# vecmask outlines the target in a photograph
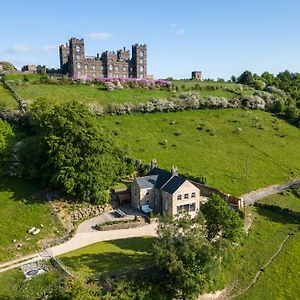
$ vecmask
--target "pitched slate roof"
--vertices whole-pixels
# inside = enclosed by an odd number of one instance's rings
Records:
[[[149,175],[151,176],[138,177],[137,176],[136,181],[140,189],[152,188],[156,183],[157,181],[158,175]]]
[[[165,184],[166,184],[167,181],[171,179],[172,175],[171,173],[164,170],[160,169],[156,167],[155,167],[148,173],[148,177],[149,175],[151,176],[156,175],[157,177],[156,184],[155,182],[155,187],[159,189]]]
[[[167,184],[162,187],[162,190],[170,194],[172,194],[187,180],[183,178],[178,176],[173,176],[171,180],[166,183]]]

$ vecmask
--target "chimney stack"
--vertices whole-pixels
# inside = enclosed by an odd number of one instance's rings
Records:
[[[151,170],[155,168],[156,166],[157,168],[157,160],[155,159],[154,158],[151,162],[150,168]]]
[[[171,169],[172,176],[178,176],[178,170],[176,166],[172,166],[172,171]]]

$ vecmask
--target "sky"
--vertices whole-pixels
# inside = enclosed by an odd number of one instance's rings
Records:
[[[240,75],[245,69],[260,74],[265,71],[276,74],[287,69],[293,72],[300,72],[300,0],[156,0],[132,0],[128,1],[90,0],[10,0],[1,2],[0,19],[0,61],[5,60],[12,62],[19,68],[26,64],[42,64],[48,67],[59,67],[58,46],[67,42],[71,37],[84,38],[86,55],[95,55],[106,50],[118,50],[124,46],[130,49],[133,43],[148,44],[148,74],[153,74],[155,78],[190,78],[192,70],[201,70],[204,78],[223,78],[228,79],[233,75]]]

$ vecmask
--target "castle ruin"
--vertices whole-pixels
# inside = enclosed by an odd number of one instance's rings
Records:
[[[61,72],[65,75],[76,78],[88,77],[93,78],[122,78],[122,77],[146,79],[147,77],[147,46],[138,44],[132,45],[132,55],[130,58],[130,51],[124,48],[116,52],[106,51],[100,55],[92,56],[86,56],[85,54],[84,39],[71,38],[68,43],[59,47],[60,63]]]

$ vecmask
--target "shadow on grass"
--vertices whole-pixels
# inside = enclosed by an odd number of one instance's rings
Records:
[[[109,241],[109,243],[118,247],[121,249],[135,251],[140,252],[151,253],[152,248],[152,244],[155,239],[154,237],[138,237],[134,238],[126,239],[113,240]]]
[[[98,274],[102,272],[111,271],[120,271],[123,269],[127,269],[136,266],[140,266],[149,264],[152,260],[151,254],[135,253],[110,252],[95,254],[83,254],[76,256],[59,258],[67,267],[71,267],[74,271],[79,272],[83,271],[83,273],[87,272],[93,274]]]
[[[295,212],[291,210],[274,205],[272,205],[256,203],[255,205],[257,213],[262,216],[270,220],[270,221],[277,222],[283,224],[300,224],[300,214],[299,212]]]
[[[47,201],[46,196],[41,193],[39,193],[41,190],[41,186],[35,181],[20,179],[12,177],[0,177],[0,192],[8,192],[13,194],[9,198],[9,199],[17,201],[22,201],[27,204],[42,203],[48,202]]]

